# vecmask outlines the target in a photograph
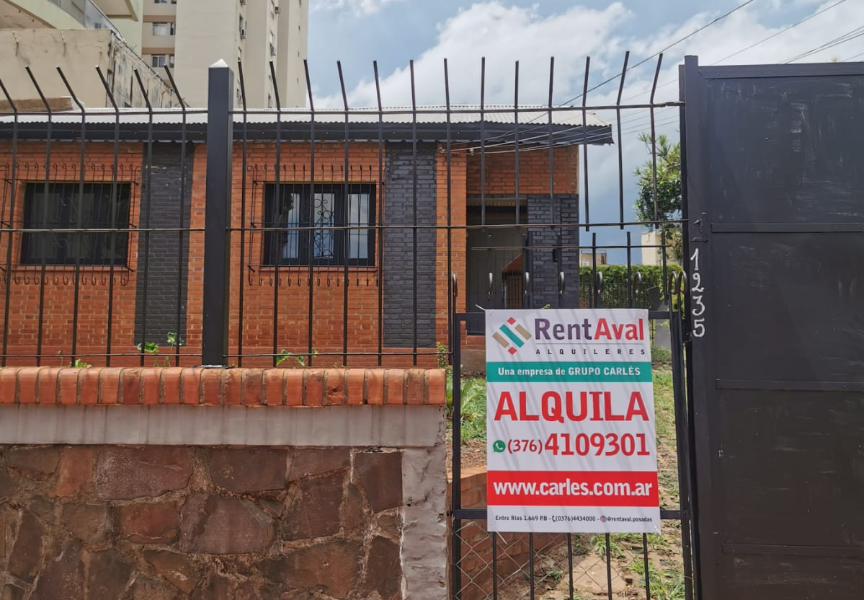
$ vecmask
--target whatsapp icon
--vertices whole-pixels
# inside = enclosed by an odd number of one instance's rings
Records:
[[[506,448],[506,445],[504,441],[498,440],[493,443],[493,448],[494,452],[499,453],[504,452]]]

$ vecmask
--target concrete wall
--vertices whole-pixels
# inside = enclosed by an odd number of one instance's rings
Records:
[[[208,68],[222,58],[235,72],[235,77],[240,42],[239,23],[241,8],[238,0],[211,0],[207,2],[177,2],[177,26],[179,34],[175,41],[175,77],[187,103],[193,107],[207,107]]]
[[[156,107],[174,106],[176,102],[169,86],[128,46],[108,30],[77,30],[30,29],[26,30],[0,30],[0,74],[14,100],[33,99],[39,97],[24,68],[29,65],[47,98],[70,96],[56,70],[60,66],[79,98],[87,108],[103,108],[112,106],[95,68],[97,64],[113,85],[113,94],[118,106],[145,107],[140,88],[134,79],[133,68],[138,70],[148,91],[151,103]]]
[[[279,0],[280,13],[278,19],[278,39],[277,80],[282,98],[283,107],[305,107],[307,99],[305,73],[303,62],[308,56],[308,38],[309,0]]]
[[[447,596],[447,522],[445,502],[444,373],[440,371],[124,369],[0,369],[0,444],[0,523],[5,534],[0,545],[0,598],[84,600],[130,598],[193,600],[298,598],[337,599],[439,599]],[[101,435],[108,432],[124,439],[122,444]],[[108,418],[112,427],[95,425]]]

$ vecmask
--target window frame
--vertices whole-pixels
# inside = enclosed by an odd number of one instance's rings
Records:
[[[315,229],[298,230],[297,258],[283,258],[280,251],[287,233],[271,229],[279,226],[273,213],[277,184],[269,181],[265,184],[264,199],[264,233],[262,243],[262,266],[267,268],[284,267],[310,267],[340,268],[349,267],[376,267],[376,200],[376,183],[336,183],[314,184],[314,193],[332,193],[334,197],[334,216],[332,225]],[[348,194],[368,194],[368,216],[365,222],[359,225],[357,231],[367,231],[366,258],[350,258],[349,230],[339,228],[346,227],[346,219],[350,219],[348,201],[346,197],[346,186]],[[311,205],[313,201],[313,184],[279,183],[280,194],[298,194],[300,198],[299,221],[295,227],[310,227]],[[312,253],[313,242],[311,237],[317,229],[333,231],[333,259],[313,258]]]
[[[96,267],[113,266],[123,268],[128,267],[132,212],[132,184],[128,182],[107,183],[103,182],[84,182],[85,189],[90,186],[94,193],[98,190],[98,202],[100,207],[105,206],[109,212],[106,216],[106,223],[110,218],[112,186],[115,186],[118,202],[125,202],[125,224],[122,220],[124,215],[122,204],[118,204],[119,211],[114,214],[118,221],[112,229],[124,229],[128,231],[112,233],[115,237],[115,249],[120,251],[113,257],[104,257],[101,241],[104,236],[111,236],[112,232],[83,234],[92,236],[91,243],[91,254],[88,258],[70,256],[70,240],[81,233],[43,233],[27,232],[28,229],[48,229],[53,228],[74,230],[71,220],[75,197],[80,193],[80,182],[54,181],[48,183],[50,195],[59,187],[61,196],[69,189],[68,202],[64,199],[59,223],[47,223],[47,228],[40,222],[33,222],[36,202],[40,202],[45,188],[45,182],[27,182],[25,186],[21,237],[19,247],[18,265],[28,267],[41,264],[43,259],[39,254],[38,241],[39,236],[54,236],[57,249],[55,258],[45,256],[45,264],[54,267],[66,267],[71,266]],[[99,229],[91,222],[79,229]],[[31,257],[30,245],[36,242],[35,255]],[[111,229],[110,222],[102,228]]]

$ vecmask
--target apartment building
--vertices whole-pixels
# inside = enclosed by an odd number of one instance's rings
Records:
[[[50,102],[53,110],[77,108],[72,101],[70,93],[57,71],[59,66],[71,85],[76,99],[88,108],[143,107],[149,102],[153,107],[171,107],[177,104],[177,97],[158,73],[140,58],[141,41],[142,0],[0,0],[0,76],[14,105],[20,110],[45,110],[40,93]],[[5,95],[0,95],[0,112],[12,110]],[[26,69],[30,69],[39,86],[38,91]],[[97,66],[101,69],[105,83],[96,71]]]
[[[186,102],[193,107],[205,106],[207,99],[207,75],[209,66],[221,59],[235,70],[237,104],[241,104],[240,81],[237,65],[242,62],[247,105],[251,108],[275,107],[277,98],[270,65],[273,61],[279,102],[284,107],[296,107],[305,105],[305,79],[302,62],[307,57],[308,33],[308,0],[144,0],[142,54],[145,60],[154,67],[160,68],[166,65],[175,69],[175,75]]]

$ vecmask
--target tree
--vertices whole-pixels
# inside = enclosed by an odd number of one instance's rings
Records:
[[[669,222],[680,219],[682,202],[681,163],[680,142],[671,143],[666,135],[658,135],[656,147],[656,212],[655,208],[655,178],[652,158],[634,172],[637,178],[638,194],[635,208],[638,220],[645,222],[660,222],[656,224],[665,234],[668,258],[681,262],[683,249],[680,223]],[[646,146],[650,155],[654,150],[651,135],[642,133],[639,138]]]

